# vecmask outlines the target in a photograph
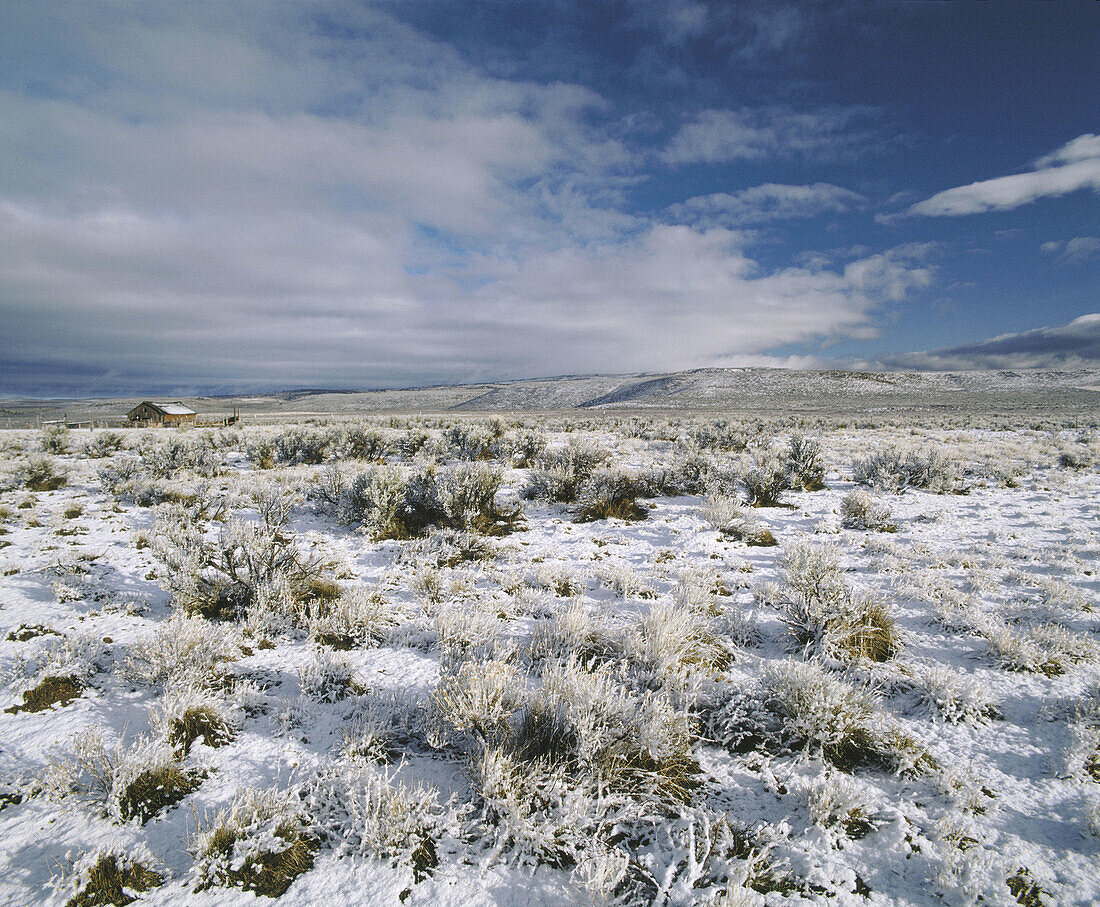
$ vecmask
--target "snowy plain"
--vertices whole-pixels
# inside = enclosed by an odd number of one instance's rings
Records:
[[[588,413],[578,417],[408,417],[221,430],[121,430],[96,450],[98,430],[0,432],[0,672],[0,904],[80,903],[80,864],[115,846],[155,869],[161,883],[131,894],[150,904],[252,904],[263,896],[241,888],[242,849],[220,867],[200,839],[246,789],[275,790],[299,824],[311,867],[292,878],[279,903],[534,904],[616,903],[1087,904],[1100,901],[1100,449],[1089,429],[908,426],[883,421],[720,425],[735,440],[716,444],[710,418]],[[181,633],[180,565],[170,563],[167,522],[190,520],[202,538],[222,539],[233,522],[263,524],[263,489],[282,488],[288,508],[277,535],[321,564],[334,591],[263,614],[255,601],[230,620],[218,615],[201,625],[230,649],[208,675],[188,677],[188,694],[214,700],[227,716],[227,739],[176,744],[178,765],[202,773],[193,789],[152,815],[120,813],[118,790],[94,794],[59,771],[89,728],[101,734],[106,747],[167,739],[167,697],[184,698],[179,679],[136,667],[158,633]],[[576,755],[552,772],[553,752],[530,771],[549,787],[488,771],[488,754],[523,760],[505,745],[555,670],[558,683],[611,691],[636,711],[664,709],[687,729],[689,790],[682,797],[648,781],[618,788]],[[480,534],[426,529],[416,538],[383,538],[317,492],[331,476],[415,468],[400,442],[411,435],[440,472],[475,461],[500,479],[494,497],[512,524]],[[824,552],[853,601],[870,595],[888,611],[898,642],[883,659],[854,656],[791,629],[797,552]],[[645,518],[577,520],[578,504],[524,496],[544,457],[572,443],[596,446],[620,475],[677,474],[638,496]],[[878,529],[842,526],[859,459],[894,446],[943,453],[952,477],[951,488],[865,489],[882,513]],[[803,665],[865,699],[866,754],[843,758],[780,701]],[[824,489],[786,488],[780,506],[755,507],[742,478],[755,462],[781,461],[796,430],[820,444]],[[377,814],[340,811],[340,796],[361,796],[372,783],[423,794],[426,812],[407,841],[370,842]],[[296,430],[308,438],[366,425],[386,442],[369,460],[350,458],[334,439],[317,463],[263,462],[264,443]],[[496,675],[495,725],[461,725],[439,694]],[[325,603],[350,594],[364,602],[355,645],[338,647],[325,634]],[[78,680],[76,695],[35,712],[23,694],[58,674]],[[662,739],[639,717],[630,728],[660,774]],[[43,459],[67,480],[54,490],[31,490],[26,477]],[[252,857],[287,845],[273,825],[252,842]],[[172,443],[187,450],[156,472],[154,451]],[[572,640],[601,652],[587,663],[562,648]],[[744,527],[772,532],[777,545],[755,546]],[[470,459],[468,436],[494,441]],[[431,835],[431,860],[416,850]],[[730,525],[714,516],[724,500]]]

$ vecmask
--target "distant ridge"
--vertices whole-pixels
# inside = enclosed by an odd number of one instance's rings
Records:
[[[770,414],[827,413],[839,415],[913,413],[947,410],[1042,416],[1055,413],[1100,420],[1100,369],[926,372],[871,372],[750,368],[709,369],[676,372],[530,379],[372,391],[305,389],[223,396],[183,396],[182,401],[202,415],[239,407],[242,414],[281,418],[382,413],[456,413],[670,411],[740,414]],[[107,420],[121,418],[133,397],[90,400],[0,400],[0,419],[18,426],[27,417]]]

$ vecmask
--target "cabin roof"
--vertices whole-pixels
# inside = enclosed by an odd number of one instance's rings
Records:
[[[164,415],[196,415],[195,411],[178,402],[172,403],[158,403],[151,401],[143,401],[130,412],[137,410],[142,406],[148,406],[158,411]]]

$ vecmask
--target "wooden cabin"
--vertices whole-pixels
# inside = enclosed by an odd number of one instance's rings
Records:
[[[131,423],[160,424],[167,425],[194,424],[196,417],[196,412],[178,402],[163,404],[148,401],[144,401],[127,413],[127,418]]]

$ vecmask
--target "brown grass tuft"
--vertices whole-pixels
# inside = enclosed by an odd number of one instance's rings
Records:
[[[46,677],[35,687],[24,692],[22,705],[11,706],[3,711],[12,714],[23,712],[37,712],[42,711],[56,704],[65,705],[81,695],[84,686],[77,678],[69,676],[55,676],[51,675]]]

